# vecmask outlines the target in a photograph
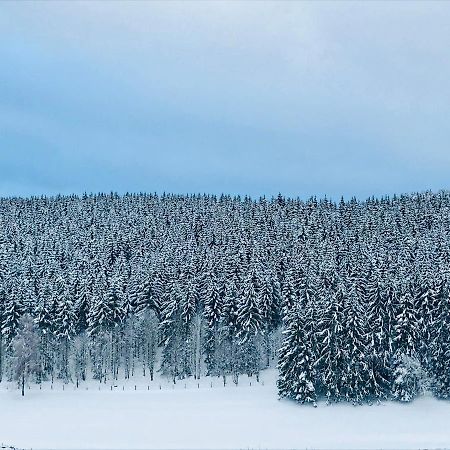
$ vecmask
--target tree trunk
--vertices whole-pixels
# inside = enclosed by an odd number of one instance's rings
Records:
[[[268,368],[270,365],[270,355],[271,351],[270,346],[270,342],[269,333],[267,329],[266,328],[265,336],[264,336],[266,355],[266,367]]]
[[[22,376],[21,385],[21,392],[22,396],[24,396],[25,388],[25,376],[23,372]]]

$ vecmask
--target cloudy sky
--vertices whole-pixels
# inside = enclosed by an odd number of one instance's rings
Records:
[[[281,193],[292,196],[362,197],[450,187],[450,3],[442,2],[188,2],[89,2],[0,2],[0,196],[108,191],[197,192],[266,195]]]

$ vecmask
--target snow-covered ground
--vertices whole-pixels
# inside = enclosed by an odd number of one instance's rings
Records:
[[[150,384],[147,379],[131,380],[125,385],[121,382],[111,389],[111,385],[85,384],[76,390],[72,385],[55,385],[51,391],[49,384],[44,384],[41,390],[33,384],[23,399],[13,385],[2,384],[0,388],[0,443],[35,449],[217,449],[244,448],[262,449],[301,448],[398,448],[450,448],[450,402],[440,401],[427,397],[420,398],[412,404],[384,403],[380,405],[354,407],[350,405],[326,405],[322,402],[316,409],[277,399],[275,382],[276,374],[273,370],[263,372],[260,384],[253,378],[242,377],[237,388],[231,382],[224,388],[220,379],[202,378],[199,388],[195,380],[181,381],[174,387],[168,382],[159,379]]]

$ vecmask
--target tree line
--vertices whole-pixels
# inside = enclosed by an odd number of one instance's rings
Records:
[[[279,364],[278,394],[303,402],[330,401],[370,402],[390,398],[409,402],[426,389],[445,399],[450,391],[448,295],[450,251],[450,193],[442,192],[335,202],[325,199],[258,198],[202,195],[110,194],[0,199],[0,377],[18,380],[22,387],[28,379],[38,382],[56,378],[76,383],[91,377],[103,381],[142,374],[152,378],[156,370],[174,381],[188,377],[215,376],[238,383],[241,373],[257,377],[261,369]]]

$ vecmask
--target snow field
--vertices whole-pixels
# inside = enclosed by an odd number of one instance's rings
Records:
[[[23,448],[44,449],[231,449],[239,448],[272,449],[314,448],[319,449],[347,448],[354,449],[375,449],[450,448],[450,402],[440,401],[430,397],[423,397],[410,404],[388,402],[377,405],[354,407],[348,404],[332,405],[319,404],[318,408],[298,405],[288,400],[278,400],[275,383],[276,370],[262,371],[260,384],[254,378],[242,377],[238,387],[229,381],[225,388],[219,378],[202,378],[198,389],[196,380],[179,381],[173,388],[166,380],[156,379],[150,387],[147,379],[130,380],[124,385],[120,380],[112,392],[110,385],[102,385],[99,392],[97,383],[89,382],[74,390],[72,386],[55,384],[51,391],[47,382],[39,391],[34,384],[23,399],[13,385],[0,388],[0,442]]]

